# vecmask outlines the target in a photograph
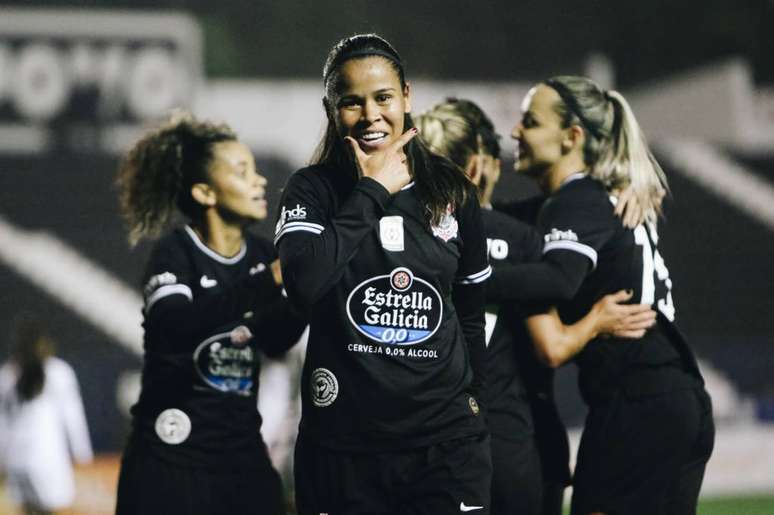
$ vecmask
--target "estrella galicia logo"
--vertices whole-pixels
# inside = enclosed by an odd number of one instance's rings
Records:
[[[195,369],[204,382],[211,387],[219,391],[241,395],[250,395],[253,387],[253,371],[256,357],[253,349],[243,341],[237,338],[232,338],[233,331],[217,334],[203,341],[197,348],[194,354]]]
[[[426,281],[414,275],[409,269],[400,267],[393,270],[390,274],[371,278],[358,285],[350,294],[347,300],[347,313],[351,322],[358,331],[371,339],[381,343],[401,345],[411,345],[419,343],[431,337],[437,330],[441,322],[443,310],[442,298],[438,291]]]

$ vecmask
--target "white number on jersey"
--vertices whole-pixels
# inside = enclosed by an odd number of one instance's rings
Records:
[[[675,321],[675,309],[671,292],[672,282],[669,276],[669,272],[657,249],[651,245],[651,238],[655,244],[659,239],[654,225],[648,224],[647,228],[643,225],[637,226],[634,230],[635,243],[643,248],[642,290],[641,303],[651,305],[656,304],[658,310],[670,321]],[[664,287],[663,292],[659,292],[659,298],[656,298],[656,278]]]

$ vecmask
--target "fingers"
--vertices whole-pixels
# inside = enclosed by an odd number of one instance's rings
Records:
[[[624,214],[624,209],[632,194],[631,186],[623,191],[616,192],[615,195],[617,198],[617,202],[615,206],[614,212],[616,216],[620,217]]]
[[[643,213],[641,208],[637,202],[633,204],[629,205],[624,216],[623,223],[627,228],[633,229],[643,221]]]
[[[400,136],[399,138],[388,147],[388,150],[399,151],[403,147],[412,139],[417,135],[418,131],[416,128],[411,128]]]
[[[610,301],[617,303],[621,303],[627,301],[631,298],[633,294],[633,290],[620,290],[614,293],[606,295],[605,298]]]
[[[350,146],[358,162],[361,163],[368,156],[360,147],[356,140],[350,136],[346,136],[344,139]]]
[[[626,330],[616,331],[612,334],[618,338],[635,339],[640,339],[645,335],[646,331],[644,328],[639,330]]]

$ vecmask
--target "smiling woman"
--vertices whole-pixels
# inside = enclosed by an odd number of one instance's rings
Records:
[[[293,174],[285,187],[275,240],[280,255],[289,298],[308,312],[311,328],[302,382],[302,417],[296,451],[296,495],[299,514],[433,514],[471,511],[488,514],[491,467],[488,438],[477,397],[483,385],[482,362],[484,352],[483,283],[490,274],[477,196],[461,170],[445,159],[430,153],[415,136],[411,115],[411,97],[400,57],[388,42],[375,35],[359,35],[344,39],[332,48],[324,67],[325,108],[329,126],[312,165]]]
[[[178,214],[186,217],[189,223],[172,231],[156,243],[144,275],[144,363],[141,398],[132,409],[133,429],[122,461],[116,512],[121,515],[156,513],[202,514],[253,513],[284,514],[284,500],[279,476],[272,467],[260,436],[261,417],[256,409],[260,350],[269,355],[280,355],[296,342],[305,324],[292,310],[281,293],[282,279],[272,243],[249,234],[244,227],[266,217],[265,180],[257,171],[251,152],[227,126],[197,120],[188,115],[178,115],[137,142],[120,167],[118,182],[123,213],[128,223],[131,241],[160,234]]]

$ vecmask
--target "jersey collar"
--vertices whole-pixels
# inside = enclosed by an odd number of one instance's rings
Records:
[[[243,241],[241,247],[237,254],[231,257],[226,257],[219,254],[208,247],[200,240],[197,234],[190,226],[186,225],[184,228],[186,232],[198,248],[205,254],[219,263],[230,265],[238,262],[243,258],[246,253],[246,246]]]

